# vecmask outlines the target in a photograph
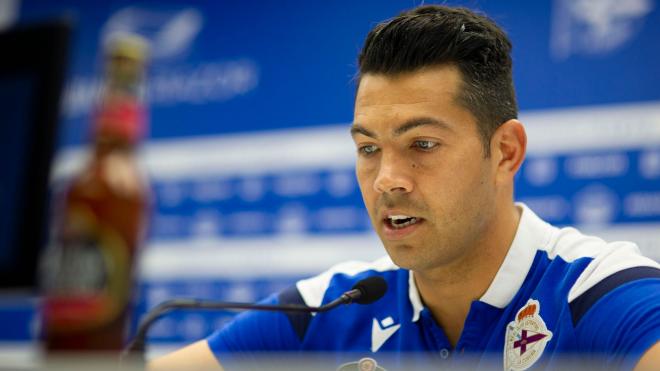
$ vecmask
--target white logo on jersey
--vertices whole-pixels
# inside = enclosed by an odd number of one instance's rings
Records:
[[[372,341],[371,352],[377,352],[384,343],[400,328],[400,324],[394,325],[393,317],[387,317],[380,322],[375,318],[373,319],[372,330]]]
[[[508,324],[506,332],[504,355],[504,369],[508,371],[510,370],[519,371],[525,370],[530,367],[540,358],[547,344],[552,339],[552,333],[548,330],[544,321],[540,316],[540,305],[538,301],[533,299],[529,299],[526,305],[518,311],[514,320]]]

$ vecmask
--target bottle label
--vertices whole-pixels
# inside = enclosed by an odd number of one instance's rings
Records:
[[[118,318],[124,310],[129,301],[130,275],[131,270],[127,244],[114,229],[97,221],[93,214],[83,206],[69,209],[64,230],[49,249],[44,259],[43,276],[46,298],[44,305],[44,324],[49,331],[66,332],[89,329],[106,324]]]

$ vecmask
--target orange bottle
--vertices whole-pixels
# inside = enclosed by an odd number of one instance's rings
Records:
[[[42,274],[44,290],[42,327],[45,345],[48,350],[91,351],[116,351],[123,347],[129,323],[135,265],[139,246],[143,241],[150,201],[150,194],[147,181],[140,169],[137,159],[138,144],[145,130],[146,112],[141,98],[146,52],[145,44],[138,38],[125,36],[112,42],[106,53],[106,74],[101,98],[93,116],[94,130],[93,146],[88,163],[72,180],[61,199],[55,214],[53,238],[43,260]]]

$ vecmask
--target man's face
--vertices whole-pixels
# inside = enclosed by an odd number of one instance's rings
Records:
[[[469,262],[469,258],[477,253],[480,236],[484,235],[491,224],[495,206],[495,191],[494,168],[490,157],[485,156],[474,116],[455,100],[461,84],[460,72],[453,66],[440,66],[397,76],[390,76],[366,74],[362,76],[356,99],[352,135],[358,151],[356,171],[363,198],[373,225],[389,254],[397,265],[420,272],[454,263]]]

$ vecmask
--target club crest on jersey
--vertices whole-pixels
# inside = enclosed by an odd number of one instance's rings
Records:
[[[507,325],[504,354],[504,369],[518,371],[525,370],[531,366],[540,358],[547,344],[552,339],[552,332],[548,330],[544,321],[540,315],[540,304],[537,300],[529,299],[527,303],[518,311],[514,320]]]

